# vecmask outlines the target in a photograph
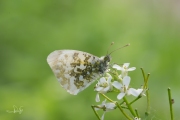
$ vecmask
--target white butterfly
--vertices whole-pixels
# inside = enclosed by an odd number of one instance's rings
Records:
[[[54,73],[59,82],[60,82],[61,86],[71,94],[76,95],[81,91],[88,87],[90,85],[103,74],[107,71],[109,63],[111,59],[109,54],[100,58],[91,54],[85,52],[74,50],[57,50],[49,54],[48,58],[47,56],[47,61],[49,65]]]

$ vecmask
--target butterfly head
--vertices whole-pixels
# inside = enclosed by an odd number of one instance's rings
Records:
[[[99,69],[99,73],[101,74],[105,73],[108,69],[109,65],[109,63],[111,60],[111,54],[116,51],[122,48],[130,45],[131,44],[127,44],[127,45],[121,47],[117,49],[116,49],[113,51],[109,53],[108,52],[107,50],[107,55],[100,58]],[[110,44],[113,45],[113,44],[114,43]]]
[[[111,56],[109,54],[100,58],[99,71],[102,75],[104,72],[106,72],[107,68],[108,70],[109,63],[111,60]]]

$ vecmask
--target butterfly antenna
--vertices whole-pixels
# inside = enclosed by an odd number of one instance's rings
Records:
[[[111,43],[107,51],[107,56],[108,54],[108,52],[110,48],[114,43],[115,42],[111,42]]]
[[[130,44],[127,44],[121,47],[116,49],[109,53],[109,55],[116,51],[125,47],[130,46]]]

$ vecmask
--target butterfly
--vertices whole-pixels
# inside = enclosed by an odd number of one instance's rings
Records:
[[[110,55],[109,54],[100,58],[89,53],[76,50],[56,50],[48,55],[47,60],[48,63],[51,68],[57,79],[60,83],[63,88],[68,92],[73,95],[77,95],[78,93],[86,88],[90,85],[97,79],[107,71],[109,63],[111,59]]]
[[[55,50],[55,51],[49,54],[47,58],[47,61],[49,65],[57,79],[60,83],[63,88],[68,92],[73,95],[77,95],[77,94],[85,89],[90,85],[96,80],[107,72],[109,67],[109,63],[111,60],[111,56],[110,56],[112,52],[111,53],[106,55],[107,56],[98,57],[89,53],[81,51],[75,50]],[[126,45],[122,47],[130,46],[129,45],[129,44]],[[114,49],[113,53],[115,51]]]

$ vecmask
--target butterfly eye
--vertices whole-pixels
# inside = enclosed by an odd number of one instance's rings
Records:
[[[110,55],[106,55],[108,56],[105,56],[104,61],[110,62]]]

